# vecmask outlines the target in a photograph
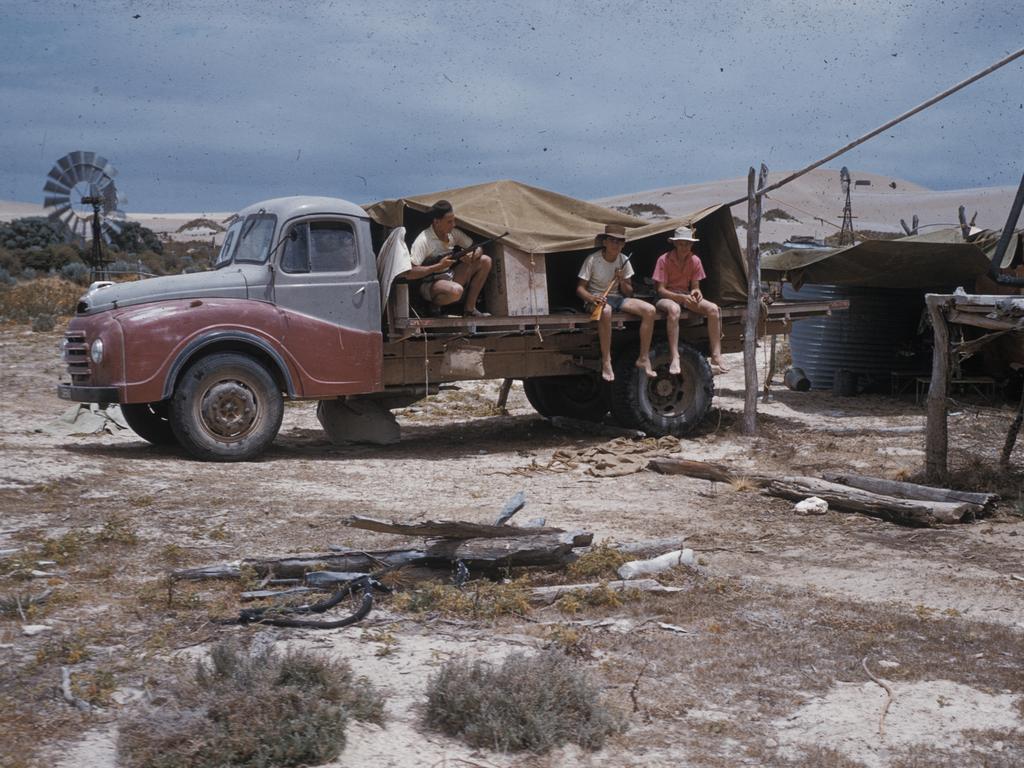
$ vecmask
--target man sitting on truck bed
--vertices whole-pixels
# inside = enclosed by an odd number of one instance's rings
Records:
[[[472,317],[490,316],[476,308],[476,302],[491,270],[492,259],[483,253],[481,248],[473,248],[471,237],[455,227],[455,216],[451,202],[439,200],[428,210],[432,223],[420,233],[413,243],[411,250],[412,268],[403,274],[409,280],[421,280],[419,288],[422,297],[435,308],[452,304],[464,298],[464,315]],[[461,253],[454,252],[456,247],[462,249]]]

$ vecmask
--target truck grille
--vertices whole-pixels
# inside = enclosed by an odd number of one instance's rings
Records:
[[[84,333],[80,331],[69,331],[65,333],[64,359],[67,364],[67,369],[73,384],[85,384],[90,380],[89,352]]]

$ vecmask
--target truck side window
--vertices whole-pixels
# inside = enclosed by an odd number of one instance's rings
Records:
[[[281,261],[281,267],[285,272],[296,273],[305,273],[310,271],[308,243],[308,224],[298,224],[291,229],[286,237],[283,255]]]
[[[312,272],[351,272],[358,266],[358,257],[354,233],[349,223],[336,221],[324,221],[320,222],[311,222],[309,226],[310,258],[310,267]]]

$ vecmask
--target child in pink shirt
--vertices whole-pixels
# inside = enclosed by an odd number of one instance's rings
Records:
[[[671,357],[669,373],[678,375],[681,371],[678,349],[679,321],[682,309],[707,317],[711,367],[714,374],[724,373],[728,371],[721,354],[721,315],[719,306],[703,298],[698,282],[706,277],[700,258],[693,251],[693,243],[698,242],[690,228],[679,227],[669,239],[674,248],[658,258],[653,274],[659,300],[656,306],[666,314],[667,333]]]

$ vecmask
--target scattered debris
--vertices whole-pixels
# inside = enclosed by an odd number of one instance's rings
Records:
[[[83,699],[74,695],[71,686],[71,675],[68,666],[61,666],[61,689],[63,697],[67,702],[83,712],[88,712],[92,710],[93,706]]]
[[[884,723],[887,712],[894,698],[893,692],[890,686],[885,682],[874,675],[867,666],[867,657],[862,658],[862,666],[869,678],[887,692],[888,696],[880,715],[879,724],[879,736],[884,739]]]
[[[693,550],[688,548],[668,552],[652,559],[628,561],[617,569],[618,576],[625,580],[633,579],[639,576],[659,573],[681,565],[692,567],[696,565],[696,558]]]
[[[796,503],[793,510],[798,514],[807,515],[822,515],[827,513],[828,509],[828,503],[823,499],[816,496],[812,496]]]
[[[22,625],[21,629],[24,636],[31,637],[35,636],[52,629],[52,627],[45,625]]]
[[[584,593],[606,589],[620,592],[630,590],[652,593],[668,594],[684,591],[683,587],[676,587],[666,586],[653,579],[638,579],[582,584],[562,585],[538,587],[532,589],[530,595],[530,602],[536,605],[549,605],[555,602],[561,597],[574,593]]]

